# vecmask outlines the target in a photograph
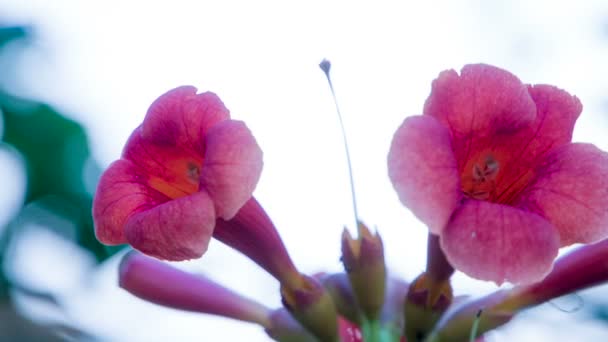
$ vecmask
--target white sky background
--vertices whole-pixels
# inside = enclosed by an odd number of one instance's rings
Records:
[[[255,194],[275,222],[296,264],[305,272],[339,271],[339,240],[343,225],[353,226],[350,192],[340,130],[329,90],[318,64],[324,57],[333,61],[332,75],[350,143],[360,215],[365,222],[381,231],[390,270],[410,280],[423,270],[425,262],[426,228],[401,206],[387,176],[386,157],[393,133],[406,115],[420,114],[432,81],[445,68],[459,69],[465,63],[484,62],[506,68],[528,83],[550,83],[576,94],[586,107],[575,132],[575,140],[592,142],[607,150],[608,30],[608,1],[493,1],[380,1],[369,3],[350,1],[308,1],[297,4],[285,1],[166,1],[0,0],[0,18],[36,26],[38,38],[17,71],[24,83],[17,93],[48,101],[71,115],[88,129],[95,158],[105,166],[118,157],[129,134],[141,122],[150,103],[169,88],[188,83],[218,93],[235,118],[246,121],[264,151],[265,168]],[[45,285],[61,294],[72,314],[83,326],[113,341],[241,341],[265,341],[269,338],[257,327],[203,315],[183,314],[138,301],[116,288],[116,259],[94,274],[85,273],[87,262],[73,262],[75,253],[34,229],[16,263],[27,281]],[[206,256],[186,266],[271,306],[279,306],[278,284],[249,261],[215,242]],[[531,313],[487,340],[496,341],[576,340],[605,341],[608,329],[551,308],[538,314]],[[471,280],[459,274],[454,283],[458,293],[481,293],[494,289],[493,285]],[[39,265],[42,256],[60,266],[48,271],[49,262]],[[0,204],[12,201],[0,194]],[[36,248],[36,260],[27,249]]]

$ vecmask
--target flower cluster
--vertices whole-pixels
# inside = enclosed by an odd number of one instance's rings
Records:
[[[197,94],[194,87],[181,87],[167,92],[152,104],[142,124],[132,133],[121,156],[102,175],[92,208],[96,234],[101,242],[114,245],[127,243],[139,251],[126,254],[120,268],[120,286],[144,300],[179,309],[223,316],[260,325],[276,341],[470,341],[505,323],[522,310],[567,293],[608,281],[608,267],[604,261],[608,255],[608,226],[608,154],[589,144],[571,142],[574,125],[583,108],[579,100],[561,89],[546,85],[527,85],[508,72],[490,65],[466,65],[459,74],[453,70],[443,71],[435,81],[421,115],[408,117],[395,133],[388,157],[388,173],[401,202],[429,227],[427,269],[409,284],[387,274],[382,238],[360,222],[354,239],[346,229],[342,237],[342,257],[345,273],[306,275],[297,270],[277,230],[262,206],[252,195],[262,171],[262,152],[245,123],[233,120],[219,98],[211,93]],[[283,307],[271,309],[200,276],[189,274],[153,258],[176,261],[202,257],[212,237],[243,253],[279,281]],[[454,299],[450,278],[457,269],[476,279],[516,284],[513,288],[468,301]],[[561,258],[554,264],[559,248],[576,243],[594,243]],[[320,67],[329,74],[328,61]]]

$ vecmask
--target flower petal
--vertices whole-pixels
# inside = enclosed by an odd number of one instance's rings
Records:
[[[571,142],[574,125],[582,109],[580,102],[577,98],[558,88],[546,85],[537,85],[529,86],[528,90],[535,102],[537,108],[534,122],[512,134],[498,134],[487,139],[478,139],[479,143],[491,146],[478,154],[474,146],[469,153],[473,161],[482,158],[486,154],[490,154],[496,157],[502,167],[496,180],[496,187],[495,191],[501,203],[515,203],[521,192],[533,176],[534,170],[546,154],[554,148]]]
[[[556,229],[547,221],[538,215],[508,206],[475,200],[468,200],[457,210],[440,238],[441,245],[450,263],[457,269],[476,279],[490,280],[500,284],[506,281],[514,283],[529,283],[540,280],[551,270],[552,263],[557,254],[559,246],[559,235]]]
[[[113,162],[101,177],[93,203],[93,217],[97,239],[105,244],[114,245],[126,243],[127,241],[124,231],[124,224],[131,215],[147,207],[151,207],[166,200],[163,195],[149,188],[146,184],[147,177],[142,173],[143,171],[130,161],[122,159]]]
[[[125,232],[128,242],[135,248],[146,254],[162,259],[178,261],[201,257],[206,250],[214,228],[216,219],[213,204],[207,192],[202,191],[195,194],[171,200],[131,216],[126,223]]]
[[[237,212],[251,196],[259,179],[263,165],[262,152],[251,132],[242,121],[227,120],[216,125],[210,129],[206,137],[206,145],[205,160],[200,176],[201,189],[206,189],[215,203],[215,209],[217,216],[227,220],[233,217]]]
[[[481,64],[465,65],[460,76],[453,70],[448,70],[441,73],[437,79],[433,81],[431,93],[424,106],[424,114],[432,116],[436,118],[450,129],[454,150],[459,161],[466,161],[469,153],[477,139],[513,132],[532,122],[536,116],[536,110],[535,105],[526,88],[517,77],[507,71],[488,65]]]
[[[522,137],[523,140],[529,141],[527,149],[527,153],[535,156],[539,156],[545,153],[551,148],[566,144],[571,142],[574,125],[582,110],[582,105],[577,97],[571,95],[565,91],[553,86],[547,85],[535,85],[533,86],[528,86],[528,90],[536,105],[537,113],[535,124],[531,125],[531,131],[527,133],[529,138]]]
[[[443,125],[434,118],[429,116],[414,116],[406,118],[402,124],[395,133],[388,156],[388,162],[389,176],[402,203],[407,207],[421,220],[428,225],[431,232],[438,235],[446,224],[461,198],[460,181],[455,158],[451,146],[449,132]]]
[[[142,125],[142,135],[145,139],[160,144],[177,146],[188,150],[192,150],[202,156],[204,151],[203,138],[211,127],[220,122],[230,118],[229,112],[216,94],[209,92],[196,94],[197,88],[190,86],[182,86],[169,91],[157,99],[150,107]]]
[[[608,236],[608,170],[608,153],[602,151],[590,144],[575,143],[562,146],[551,151],[543,160],[541,165],[535,172],[535,177],[515,206],[533,211],[544,217],[554,225],[560,233],[561,245],[565,246],[579,242],[588,243],[595,242]]]

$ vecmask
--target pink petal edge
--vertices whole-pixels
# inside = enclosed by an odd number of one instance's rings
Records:
[[[216,125],[210,129],[206,138],[206,150],[204,163],[200,177],[201,189],[205,189],[210,195],[215,205],[217,216],[227,220],[233,217],[246,201],[250,199],[260,177],[263,164],[263,154],[251,132],[242,121],[227,120]]]
[[[454,214],[450,222],[440,237],[440,242],[448,260],[455,268],[476,279],[493,281],[499,285],[506,281],[513,283],[531,283],[543,279],[551,269],[553,261],[557,255],[559,246],[559,233],[548,221],[536,214],[508,206],[483,201],[467,200]]]
[[[608,179],[608,154],[591,144],[576,143],[562,146],[546,155],[541,165],[536,171],[536,177],[515,206],[535,212],[544,217],[556,227],[560,234],[561,246],[566,246],[577,242],[588,243],[595,242],[608,236]]]
[[[443,125],[434,118],[429,116],[413,116],[405,119],[394,135],[388,157],[388,165],[389,177],[402,203],[412,211],[414,215],[427,224],[431,232],[435,234],[440,234],[461,199],[460,180],[456,162],[451,146],[449,132]]]
[[[137,166],[128,160],[121,159],[112,163],[101,176],[93,202],[92,214],[94,222],[96,236],[98,240],[105,244],[112,245],[123,244],[127,242],[124,230],[124,226],[127,220],[131,215],[147,206],[152,206],[162,201],[162,195],[150,190],[145,182],[146,177]]]
[[[206,192],[202,191],[195,194],[171,200],[131,216],[126,223],[125,232],[128,242],[135,248],[148,255],[167,260],[178,261],[199,258],[207,249],[209,241],[212,235],[216,219],[213,203]]]
[[[147,113],[142,125],[142,137],[157,144],[178,146],[187,150],[192,150],[202,155],[204,151],[203,138],[214,125],[230,118],[229,112],[216,94],[209,92],[196,94],[197,90],[194,86],[182,86],[167,92],[154,101]]]
[[[454,70],[443,71],[433,82],[431,93],[424,106],[424,114],[433,116],[450,128],[452,134],[465,137],[481,133],[490,134],[501,132],[513,131],[533,121],[536,115],[535,105],[526,88],[517,77],[505,70],[485,64],[471,64],[463,67],[459,76]]]
[[[528,91],[535,103],[537,110],[536,124],[532,125],[531,139],[528,148],[535,155],[539,155],[538,151],[545,153],[551,148],[570,143],[572,139],[572,135],[575,124],[582,110],[582,105],[577,97],[571,95],[565,91],[556,87],[548,85],[528,85]]]

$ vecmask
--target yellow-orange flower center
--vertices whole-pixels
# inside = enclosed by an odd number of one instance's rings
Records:
[[[164,170],[161,175],[154,175],[149,178],[149,185],[153,188],[171,199],[174,199],[193,194],[199,190],[200,176],[200,172],[203,160],[194,156],[189,155],[173,158],[163,163]]]
[[[504,156],[499,152],[493,151],[491,152],[485,151],[468,161],[461,173],[461,184],[463,194],[469,198],[503,204],[511,204],[522,191],[531,179],[533,174],[530,167],[525,165],[518,165],[516,161],[510,160]],[[504,160],[511,161],[505,164]]]
[[[462,187],[464,194],[471,198],[482,200],[488,200],[495,196],[496,185],[496,181],[500,168],[499,162],[491,155],[486,155],[484,159],[473,162],[474,163],[465,169],[465,173],[467,169],[471,173],[468,175],[464,174],[462,178]]]

